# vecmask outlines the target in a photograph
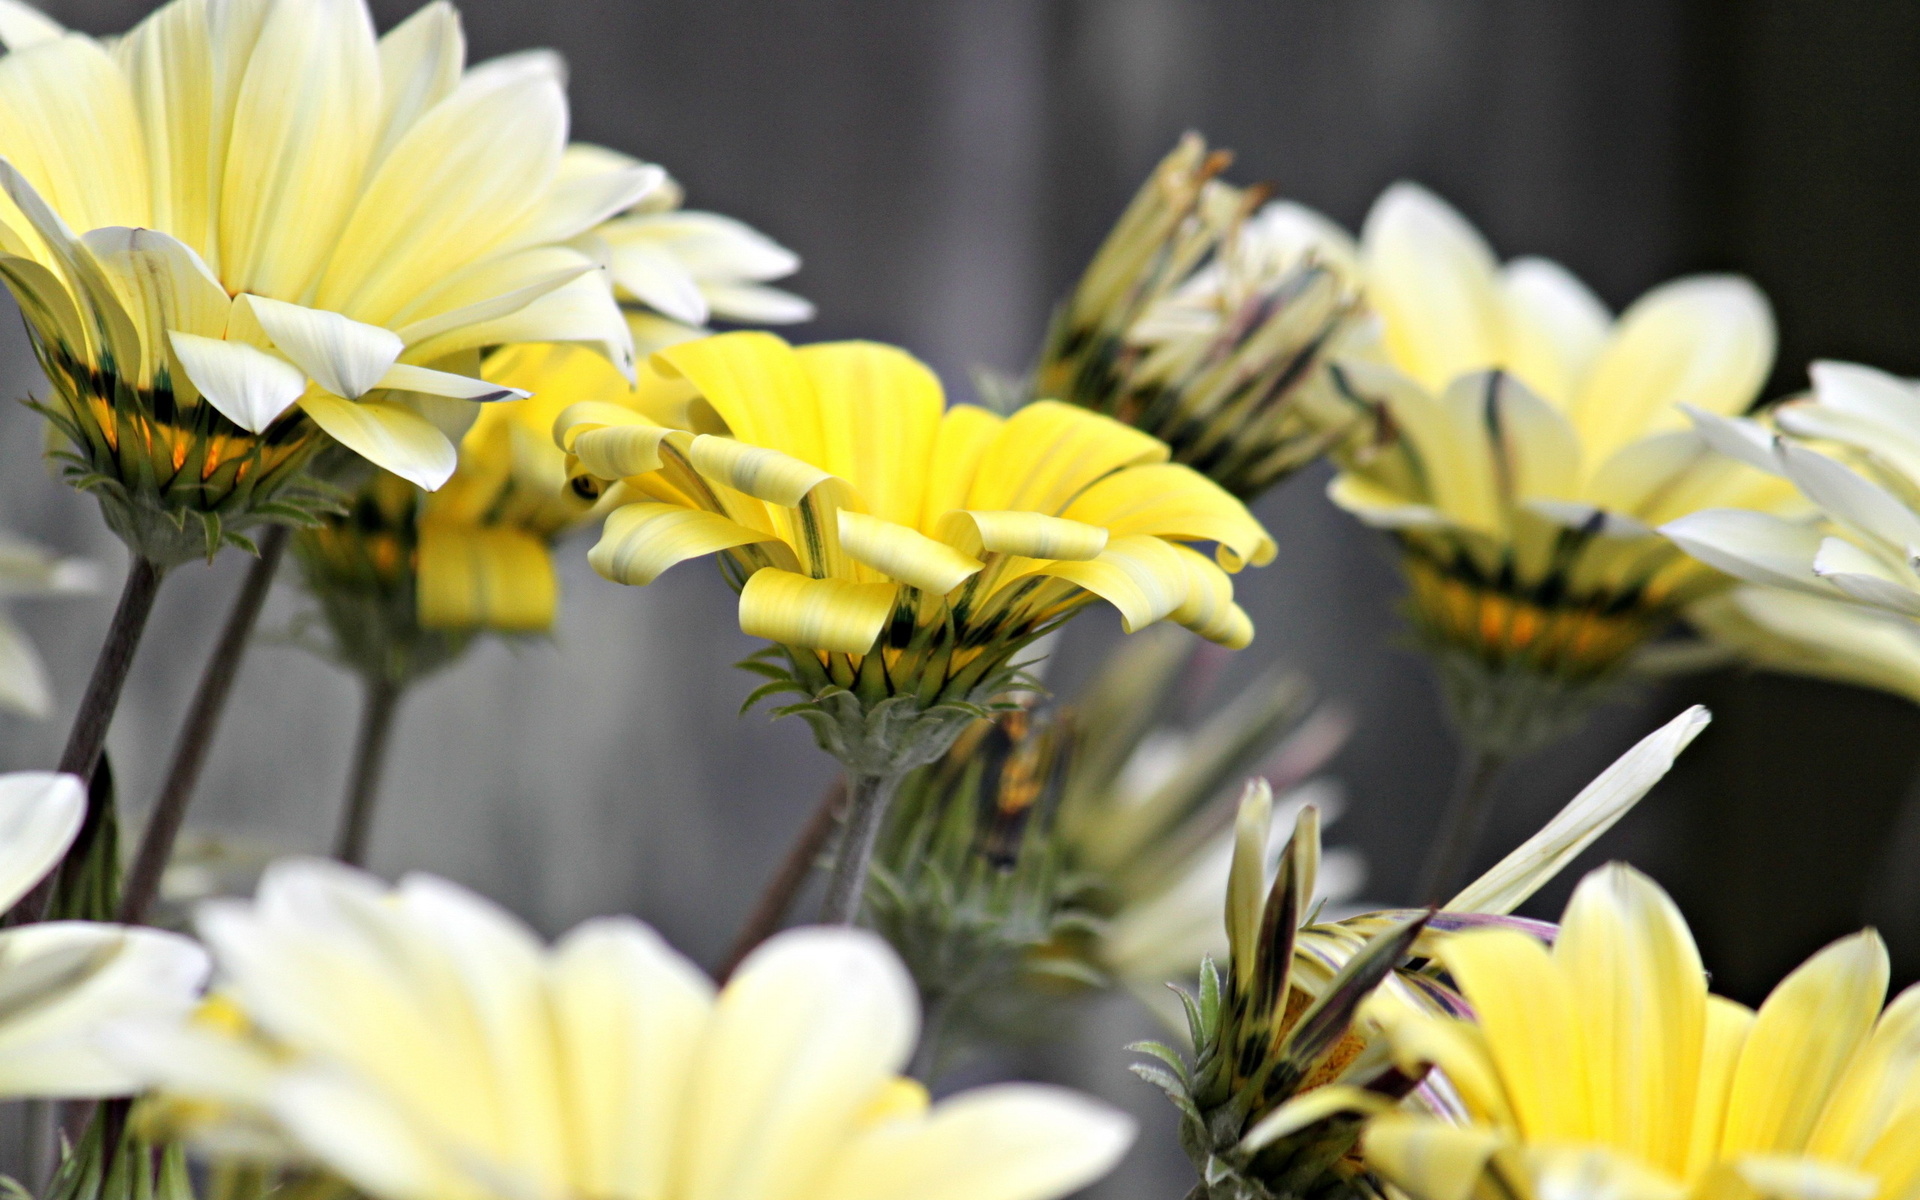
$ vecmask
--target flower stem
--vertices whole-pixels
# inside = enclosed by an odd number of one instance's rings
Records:
[[[110,626],[70,732],[57,769],[89,781],[100,757],[105,739],[165,570],[151,559],[134,555]],[[54,870],[43,879],[11,910],[9,924],[42,920],[52,899],[59,870]],[[67,854],[85,851],[77,844]]]
[[[850,775],[845,826],[820,916],[823,924],[851,925],[856,922],[862,906],[869,867],[884,814],[902,779],[902,772],[886,775]]]
[[[203,674],[178,739],[165,782],[146,825],[134,862],[125,882],[118,917],[123,924],[142,924],[158,893],[161,877],[169,860],[248,644],[290,537],[290,528],[276,523],[266,531]]]
[[[715,978],[723,985],[750,952],[778,930],[791,908],[797,895],[811,874],[828,839],[845,808],[848,792],[846,776],[840,775],[830,785],[743,924]]]
[[[373,814],[387,747],[400,700],[404,691],[403,685],[384,678],[368,677],[366,692],[352,770],[334,852],[334,858],[351,865],[361,866],[365,864]]]
[[[1460,877],[1469,866],[1480,840],[1495,797],[1494,785],[1506,759],[1470,742],[1464,749],[1456,783],[1436,839],[1422,873],[1418,896],[1425,904],[1443,904],[1459,885]]]

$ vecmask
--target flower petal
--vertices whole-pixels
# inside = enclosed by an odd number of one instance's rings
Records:
[[[49,772],[16,772],[0,775],[0,910],[10,909],[59,862],[81,827],[87,805],[85,785],[77,777]]]
[[[302,306],[251,294],[236,302],[236,307],[245,306],[276,348],[330,394],[353,401],[377,386],[405,348],[400,338],[388,329],[352,320],[336,312]]]
[[[739,600],[739,618],[742,632],[782,644],[861,655],[871,650],[893,612],[899,590],[893,583],[858,583],[836,578],[816,578],[771,567],[754,572],[742,589]]]
[[[543,631],[552,628],[557,608],[558,586],[549,549],[540,538],[517,528],[482,527],[427,521],[420,524],[418,552],[418,619],[424,628],[457,629],[482,628],[511,631]]]
[[[401,405],[377,402],[355,402],[332,395],[310,391],[298,402],[307,415],[334,439],[371,462],[427,490],[437,490],[457,468],[457,449],[435,425]]]
[[[396,363],[383,374],[376,387],[401,390],[484,403],[513,399],[526,399],[531,393],[469,376],[435,370],[403,363]]]
[[[213,407],[241,427],[258,434],[301,398],[308,385],[304,371],[283,359],[244,343],[173,331],[169,341],[188,378]]]
[[[982,569],[982,562],[903,525],[843,508],[838,511],[840,546],[847,556],[907,585],[937,595],[946,594]]]
[[[1810,592],[1832,598],[1833,594],[1814,574],[1813,565],[1824,537],[1817,529],[1769,514],[1743,509],[1707,509],[1678,518],[1660,527],[1659,532],[1696,559],[1737,578]]]
[[[1391,361],[1435,395],[1461,374],[1490,368],[1500,363],[1501,299],[1497,289],[1495,257],[1483,239],[1458,212],[1427,190],[1407,182],[1396,182],[1379,197],[1363,222],[1362,239],[1369,302],[1382,317],[1384,341]]]
[[[748,528],[718,514],[671,504],[646,502],[623,505],[608,517],[600,538],[588,555],[589,564],[606,579],[638,586],[647,585],[671,567],[689,559],[740,546],[777,540],[773,535]]]

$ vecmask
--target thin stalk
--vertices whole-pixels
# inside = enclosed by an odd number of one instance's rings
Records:
[[[203,674],[176,743],[168,774],[146,825],[136,856],[124,885],[118,919],[125,924],[141,924],[158,893],[161,877],[169,860],[243,658],[290,537],[289,526],[275,524],[266,531]]]
[[[901,772],[887,775],[853,775],[849,781],[850,792],[844,829],[819,919],[823,924],[850,925],[856,922],[861,909],[869,867],[883,817],[903,777]]]
[[[841,818],[848,795],[847,779],[842,774],[830,785],[785,856],[738,933],[716,977],[723,985],[749,953],[779,929],[814,868],[836,824]]]
[[[1418,897],[1425,903],[1436,905],[1446,902],[1459,885],[1482,836],[1495,796],[1494,785],[1504,764],[1505,758],[1470,744],[1464,748],[1457,779],[1437,837],[1422,872]]]
[[[364,867],[383,765],[398,706],[404,690],[402,685],[386,679],[368,678],[360,728],[340,826],[335,843],[334,858],[351,865]]]
[[[85,780],[91,779],[126,681],[136,649],[147,624],[165,569],[148,558],[134,555],[111,623],[74,721],[57,769]],[[49,872],[8,914],[9,925],[43,920],[60,871]],[[68,854],[85,851],[77,844]]]

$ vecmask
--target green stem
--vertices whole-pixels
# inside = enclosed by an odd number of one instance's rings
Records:
[[[369,677],[367,683],[361,723],[340,826],[336,840],[334,858],[351,865],[364,867],[383,765],[398,706],[404,690],[402,685],[383,678]]]
[[[844,829],[820,917],[823,924],[851,925],[857,921],[862,905],[870,863],[884,814],[904,774],[898,772],[888,775],[849,775],[850,792]]]
[[[811,874],[836,824],[842,817],[848,794],[847,778],[843,775],[836,778],[824,795],[784,858],[737,935],[726,959],[716,974],[716,979],[723,985],[749,953],[779,929],[799,892]]]
[[[169,860],[243,658],[290,537],[290,528],[276,523],[266,531],[203,674],[176,744],[168,775],[146,825],[122,894],[118,919],[125,924],[141,924],[158,894],[161,877]]]
[[[151,560],[135,554],[129,566],[127,578],[73,724],[57,770],[90,781],[104,746],[105,738],[121,696],[136,649],[147,624],[166,568]],[[7,918],[10,925],[42,920],[50,903],[59,871],[52,871],[18,902]]]
[[[1442,905],[1460,884],[1460,877],[1470,865],[1495,799],[1494,785],[1506,759],[1470,742],[1463,749],[1459,773],[1437,836],[1422,873],[1418,896],[1425,904]]]

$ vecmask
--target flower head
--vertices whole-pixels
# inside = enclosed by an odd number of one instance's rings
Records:
[[[1265,189],[1236,189],[1217,178],[1231,157],[1189,133],[1157,168],[1123,214],[1053,322],[1033,384],[1033,395],[1063,399],[1115,417],[1169,443],[1174,461],[1188,464],[1248,500],[1313,459],[1345,433],[1357,415],[1336,401],[1325,372],[1325,359],[1355,333],[1358,302],[1355,254],[1348,235],[1319,214],[1289,201],[1264,204]]]
[[[129,1094],[140,1086],[136,1077],[103,1053],[98,1040],[104,1027],[121,1019],[174,1019],[190,1010],[209,969],[206,956],[195,943],[174,933],[85,921],[29,923],[0,931],[0,992],[8,997],[0,1022],[0,1097],[97,1097]],[[0,774],[0,910],[10,909],[58,865],[81,829],[88,801],[78,777],[40,772]]]
[[[378,40],[363,0],[262,0],[237,6],[173,0],[109,46],[31,14],[8,23],[11,52],[0,63],[0,221],[0,272],[21,304],[53,390],[45,410],[71,443],[66,455],[75,484],[97,491],[111,524],[140,554],[167,563],[217,548],[224,534],[261,518],[298,515],[274,506],[324,437],[424,487],[438,487],[454,469],[455,446],[430,418],[452,401],[496,399],[512,393],[476,377],[479,348],[527,340],[579,340],[629,364],[631,339],[596,260],[567,243],[662,184],[662,172],[567,143],[560,63],[543,52],[503,58],[463,71],[464,41],[454,9],[436,1]]]
[[[1345,448],[1331,498],[1366,522],[1392,532],[1401,547],[1417,627],[1441,660],[1458,708],[1471,709],[1486,680],[1532,679],[1506,711],[1462,720],[1508,753],[1540,739],[1589,684],[1604,680],[1693,601],[1726,585],[1726,578],[1679,553],[1652,528],[1681,514],[1716,505],[1765,509],[1791,503],[1791,492],[1761,472],[1714,454],[1689,424],[1683,406],[1728,415],[1753,403],[1772,363],[1775,333],[1766,300],[1743,278],[1701,275],[1667,283],[1644,296],[1616,319],[1564,268],[1528,257],[1502,265],[1464,219],[1428,192],[1400,183],[1378,200],[1362,232],[1368,301],[1382,321],[1384,363],[1348,358],[1337,369],[1343,390],[1379,415],[1371,443]]]
[[[945,708],[953,712],[949,737],[916,743],[917,762],[929,761],[1006,681],[1016,650],[1096,598],[1113,603],[1129,632],[1169,618],[1229,645],[1244,645],[1253,633],[1225,572],[1272,559],[1273,541],[1240,503],[1190,468],[1168,463],[1166,446],[1110,419],[1059,403],[1039,402],[1004,419],[978,407],[945,408],[938,379],[904,351],[865,342],[793,347],[766,333],[733,333],[670,347],[653,358],[661,374],[683,378],[696,394],[688,410],[693,431],[668,427],[627,408],[582,403],[564,413],[554,427],[578,485],[593,494],[617,483],[610,516],[589,560],[602,576],[644,585],[678,562],[719,551],[740,587],[740,627],[783,648],[794,668],[782,685],[837,699],[832,718],[815,710],[815,729],[851,765],[870,749],[889,760],[871,771],[885,776],[914,763],[890,760],[899,740],[869,725]],[[1213,543],[1211,560],[1187,543]]]
[[[1312,902],[1320,856],[1318,812],[1302,809],[1269,884],[1270,798],[1264,786],[1249,786],[1237,817],[1225,908],[1228,949],[1224,981],[1210,958],[1202,967],[1199,997],[1184,997],[1193,1047],[1191,1060],[1159,1044],[1141,1044],[1174,1071],[1146,1065],[1135,1069],[1169,1094],[1182,1115],[1182,1142],[1202,1178],[1204,1194],[1226,1200],[1318,1195],[1377,1196],[1383,1193],[1352,1152],[1363,1121],[1408,1096],[1423,1111],[1457,1115],[1460,1102],[1445,1080],[1428,1080],[1426,1063],[1401,1056],[1354,1018],[1380,993],[1393,998],[1398,1010],[1443,1019],[1470,1011],[1432,960],[1463,931],[1493,928],[1551,935],[1551,927],[1507,915],[1633,806],[1706,723],[1704,710],[1692,709],[1641,742],[1579,794],[1549,824],[1438,911],[1386,911],[1321,921]]]
[[[1437,1065],[1465,1104],[1464,1125],[1403,1113],[1377,1119],[1365,1133],[1366,1162],[1419,1200],[1465,1200],[1469,1197],[1617,1196],[1648,1200],[1735,1196],[1869,1200],[1910,1195],[1920,1177],[1920,990],[1910,989],[1882,1012],[1889,974],[1885,947],[1870,930],[1823,949],[1779,985],[1757,1012],[1711,994],[1691,933],[1670,898],[1648,878],[1618,863],[1591,874],[1576,889],[1551,949],[1521,931],[1495,930],[1463,933],[1440,946],[1440,961],[1472,1006],[1472,1020],[1419,1013],[1382,1001],[1372,1007],[1404,1068]]]
[[[1698,560],[1757,585],[1741,591],[1737,612],[1720,614],[1732,637],[1753,648],[1761,662],[1913,695],[1920,686],[1920,572],[1913,559],[1920,542],[1920,384],[1861,365],[1822,361],[1812,366],[1813,392],[1771,408],[1764,419],[1731,418],[1706,412],[1693,414],[1699,430],[1721,453],[1793,486],[1814,511],[1810,520],[1722,507],[1691,513],[1662,526],[1661,531]]]
[[[216,997],[199,1020],[124,1028],[121,1052],[150,1069],[161,1093],[151,1120],[179,1122],[200,1145],[320,1164],[379,1200],[596,1197],[680,1200],[749,1195],[774,1200],[858,1200],[923,1195],[989,1200],[1048,1200],[1103,1175],[1131,1140],[1131,1122],[1112,1110],[1059,1088],[1012,1084],[969,1091],[929,1106],[925,1090],[897,1075],[911,1052],[919,1020],[910,982],[883,943],[864,931],[803,929],[777,936],[749,958],[722,991],[641,923],[619,917],[587,921],[551,948],[494,905],[437,878],[411,876],[396,888],[330,863],[287,861],[270,868],[255,902],[217,901],[204,906],[199,925],[223,972]]]

